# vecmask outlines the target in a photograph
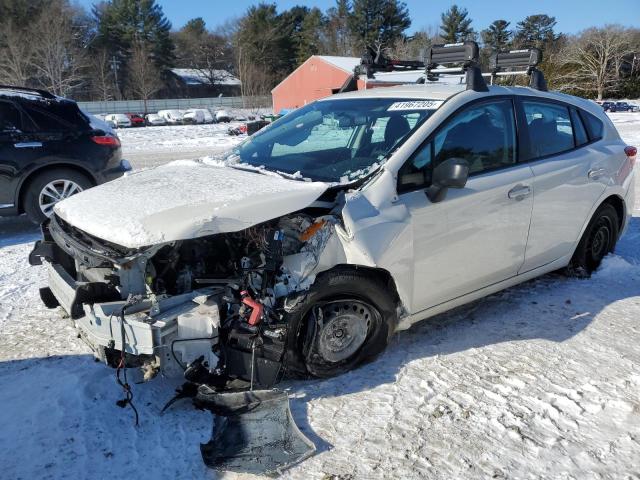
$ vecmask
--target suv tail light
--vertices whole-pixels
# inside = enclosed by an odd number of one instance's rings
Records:
[[[107,135],[102,136],[92,136],[90,137],[93,142],[100,145],[116,148],[120,147],[121,145],[119,138],[115,136]]]
[[[635,163],[637,152],[637,148],[633,146],[628,146],[626,147],[625,147],[624,151],[626,155],[630,160],[632,165],[636,164]]]

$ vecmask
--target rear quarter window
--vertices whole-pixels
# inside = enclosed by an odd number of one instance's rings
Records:
[[[599,119],[593,115],[583,110],[580,110],[580,115],[582,118],[586,128],[589,135],[590,140],[598,140],[602,138],[603,134],[603,122]]]

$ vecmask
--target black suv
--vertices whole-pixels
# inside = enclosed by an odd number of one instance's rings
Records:
[[[111,128],[105,123],[83,113],[75,102],[55,96],[45,91],[11,86],[0,86],[0,215],[13,215],[25,213],[35,222],[40,223],[51,215],[55,203],[80,191],[121,176],[131,168],[129,162],[121,159],[120,141]]]

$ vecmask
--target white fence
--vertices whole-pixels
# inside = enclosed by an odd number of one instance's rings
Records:
[[[175,109],[182,110],[192,108],[206,108],[213,110],[224,108],[271,108],[272,104],[272,99],[268,96],[261,97],[225,97],[203,98],[175,99],[156,99],[147,101],[147,113],[154,113],[160,110],[167,109]],[[125,100],[123,101],[106,101],[78,102],[79,107],[89,113],[95,114],[106,113],[145,113],[144,101],[140,100]]]

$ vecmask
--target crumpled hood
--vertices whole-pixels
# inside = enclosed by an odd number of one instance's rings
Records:
[[[325,183],[290,180],[270,175],[205,164],[194,161],[179,161],[123,177],[75,195],[57,204],[54,211],[61,218],[73,226],[91,235],[127,248],[136,248],[174,241],[195,238],[218,233],[239,231],[309,206],[330,186]]]

